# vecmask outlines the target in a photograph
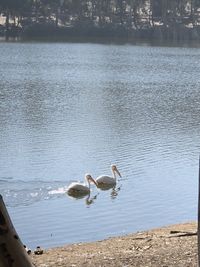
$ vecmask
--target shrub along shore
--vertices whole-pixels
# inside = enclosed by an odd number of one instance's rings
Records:
[[[127,266],[136,267],[194,267],[198,266],[197,259],[197,224],[194,222],[174,225],[148,231],[140,232],[125,236],[110,238],[102,241],[87,243],[81,243],[45,250],[42,255],[32,255],[30,256],[34,264],[38,267],[86,267],[129,267]]]

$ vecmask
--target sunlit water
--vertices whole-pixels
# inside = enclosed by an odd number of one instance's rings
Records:
[[[97,240],[165,225],[196,219],[197,209],[198,162],[200,143],[200,48],[175,48],[121,45],[25,43],[1,43],[0,78],[0,190],[16,229],[24,243],[33,248],[38,245],[45,247],[52,247],[68,243]],[[110,174],[110,163],[116,163],[122,175],[114,190],[101,191],[93,186],[90,198],[74,199],[65,194],[68,183],[78,180],[83,181],[85,172],[95,177],[101,174]]]

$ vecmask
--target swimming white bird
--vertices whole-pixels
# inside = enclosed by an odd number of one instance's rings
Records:
[[[85,181],[86,179],[87,184],[85,183],[73,182],[68,186],[67,191],[68,194],[73,196],[74,195],[86,195],[90,193],[90,182],[93,182],[97,187],[97,184],[95,180],[94,180],[90,174],[86,174],[85,177]]]
[[[102,175],[96,178],[97,187],[110,186],[114,186],[116,183],[116,174],[118,174],[121,178],[121,175],[116,166],[117,165],[111,165],[111,169],[113,176],[111,177],[106,175]]]

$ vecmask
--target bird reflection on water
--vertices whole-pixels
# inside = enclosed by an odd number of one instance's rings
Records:
[[[111,194],[110,194],[112,199],[116,198],[118,196],[118,192],[121,190],[122,184],[120,186],[114,185],[115,186],[108,184],[100,184],[102,185],[98,185],[98,189],[99,189],[103,191],[107,191],[111,189]]]
[[[120,187],[116,187],[116,186],[112,189],[111,194],[111,199],[115,199],[118,195],[118,193],[121,189],[122,185],[118,186]]]
[[[92,204],[94,204],[95,200],[96,200],[98,195],[100,194],[98,192],[96,195],[92,196],[91,195],[90,191],[89,193],[77,193],[77,192],[75,193],[67,192],[67,195],[72,198],[75,199],[79,200],[80,199],[85,199],[85,204],[88,206]]]
[[[72,198],[77,200],[84,199],[87,206],[91,206],[90,205],[95,203],[99,194],[100,194],[99,192],[96,194],[92,196],[91,193],[92,192],[87,193],[79,192],[80,193],[74,192],[67,192],[67,195]],[[122,185],[118,186],[115,186],[117,185],[110,187],[112,186],[105,186],[105,185],[103,186],[98,188],[103,191],[111,191],[110,194],[111,199],[115,199],[118,195],[120,190],[121,190]]]
[[[95,200],[96,202],[97,197],[99,194],[99,193],[94,196],[92,198],[89,193],[88,197],[85,199],[85,201],[86,205],[89,206],[92,204],[94,204]]]

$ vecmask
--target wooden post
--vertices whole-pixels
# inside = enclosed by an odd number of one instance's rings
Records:
[[[10,218],[2,197],[0,194],[0,267],[34,267],[34,266],[31,262],[18,235],[17,234]]]
[[[200,267],[200,156],[199,159],[199,173],[198,177],[199,175],[198,180],[198,231],[197,229],[198,237],[198,266]]]

